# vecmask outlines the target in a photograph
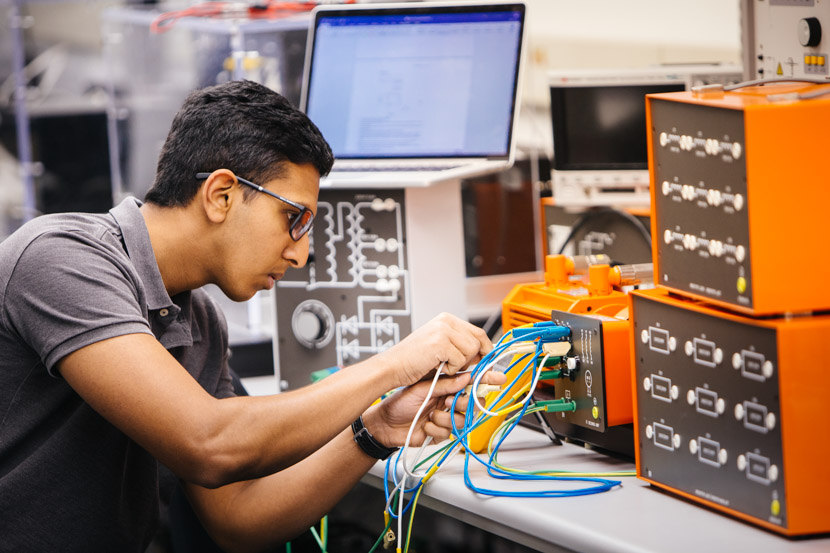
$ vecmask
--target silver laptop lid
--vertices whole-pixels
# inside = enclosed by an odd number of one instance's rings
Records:
[[[525,7],[522,3],[488,4],[435,4],[320,6],[313,11],[306,60],[301,107],[322,131],[339,160],[446,159],[512,159],[512,145],[517,101]]]

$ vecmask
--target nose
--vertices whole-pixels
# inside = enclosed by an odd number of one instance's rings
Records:
[[[309,254],[309,239],[307,233],[298,241],[291,241],[283,251],[283,258],[287,260],[294,268],[301,268],[305,266],[308,260]]]

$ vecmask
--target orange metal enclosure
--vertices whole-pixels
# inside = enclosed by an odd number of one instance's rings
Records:
[[[830,95],[798,100],[792,94],[830,91],[830,85],[774,85],[741,88],[735,91],[699,97],[688,91],[647,96],[647,122],[650,134],[648,146],[651,182],[653,254],[655,283],[673,291],[745,313],[759,315],[830,310],[829,264],[826,214],[830,199],[830,173],[826,164],[830,145]]]
[[[632,423],[632,398],[630,384],[629,331],[627,294],[618,289],[621,283],[620,271],[605,264],[582,266],[582,278],[575,274],[580,271],[579,259],[562,256],[547,256],[545,282],[517,285],[503,301],[503,326],[505,332],[524,324],[550,320],[572,329],[571,350],[566,356],[574,358],[576,368],[571,371],[564,369],[562,378],[541,381],[537,389],[549,395],[572,398],[577,407],[573,413],[557,413],[555,421],[563,426],[556,431],[569,435],[577,431],[572,437],[592,443],[593,433],[603,433],[610,427]],[[470,440],[471,448],[478,452],[485,447],[490,436],[504,418],[494,417],[474,431]],[[514,390],[526,384],[530,377],[529,371],[521,382],[517,382]],[[638,267],[650,277],[650,266]]]
[[[635,393],[635,428],[637,473],[640,478],[691,500],[789,536],[830,532],[830,474],[825,467],[830,454],[830,432],[827,425],[827,399],[830,395],[830,316],[755,318],[728,312],[692,299],[679,298],[659,289],[631,292],[633,386]]]

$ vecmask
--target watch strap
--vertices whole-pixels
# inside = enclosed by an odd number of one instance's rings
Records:
[[[378,459],[385,460],[400,448],[390,448],[385,446],[376,440],[365,426],[361,415],[351,424],[354,435],[353,439],[363,452],[369,456]]]

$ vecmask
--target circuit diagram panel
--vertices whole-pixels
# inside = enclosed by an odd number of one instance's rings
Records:
[[[292,389],[308,384],[311,373],[320,369],[348,366],[388,349],[411,331],[410,276],[407,269],[404,190],[325,190],[320,192],[314,226],[309,235],[309,259],[304,268],[289,271],[276,287],[278,360],[280,378]]]

